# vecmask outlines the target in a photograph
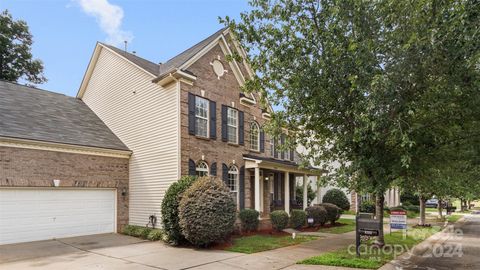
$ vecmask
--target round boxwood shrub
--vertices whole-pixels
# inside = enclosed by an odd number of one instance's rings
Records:
[[[241,222],[242,228],[242,230],[249,231],[256,231],[258,227],[259,223],[259,212],[253,209],[244,209],[239,212],[239,218]]]
[[[215,178],[203,177],[194,182],[184,193],[179,206],[179,223],[183,234],[189,242],[197,246],[205,246],[216,241],[225,239],[233,230],[236,217],[236,205],[232,197],[229,189],[225,186],[223,182]]]
[[[360,212],[365,213],[375,213],[375,203],[372,201],[362,201],[359,208]]]
[[[333,204],[337,206],[341,209],[347,211],[350,209],[350,204],[348,199],[346,195],[342,190],[334,188],[327,191],[322,200],[323,203],[329,203]]]
[[[291,227],[296,229],[299,228],[303,227],[305,225],[307,214],[306,212],[302,210],[295,209],[291,211],[290,219],[290,223]]]
[[[281,210],[277,210],[270,213],[270,216],[273,228],[278,231],[281,231],[286,228],[288,224],[289,218],[288,214],[285,211]]]
[[[178,244],[186,242],[185,238],[182,234],[181,229],[179,224],[178,207],[181,199],[185,190],[189,188],[196,179],[196,177],[192,176],[184,176],[178,181],[174,183],[170,186],[166,192],[161,205],[162,220],[165,237],[167,241],[173,244]]]
[[[327,213],[326,209],[322,206],[321,206],[315,205],[317,206],[311,206],[306,208],[307,217],[309,218],[313,218],[314,223],[308,225],[322,225],[322,226],[326,223],[327,219]]]
[[[341,209],[337,206],[333,204],[329,203],[323,203],[318,205],[324,207],[327,213],[327,221],[328,221],[333,225],[335,224],[335,220],[336,222],[340,217],[341,213]]]

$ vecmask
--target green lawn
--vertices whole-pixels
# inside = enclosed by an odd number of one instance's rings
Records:
[[[341,226],[329,227],[322,227],[317,231],[319,232],[326,233],[339,234],[348,232],[356,230],[355,229],[355,220],[353,219],[342,219],[342,218],[337,221],[337,223],[345,224]]]
[[[345,209],[342,213],[342,214],[349,215],[356,215],[356,212],[351,210],[347,210],[346,212]]]
[[[391,234],[386,233],[385,238],[386,246],[382,249],[374,248],[373,249],[369,242],[364,250],[368,250],[360,257],[356,257],[355,251],[355,247],[350,248],[344,248],[331,252],[325,253],[321,255],[309,258],[305,260],[298,262],[298,264],[323,265],[337,266],[359,268],[377,269],[386,263],[394,259],[395,256],[401,255],[392,253],[392,249],[399,250],[401,246],[404,251],[412,247],[440,230],[440,227],[435,226],[431,228],[427,228],[409,229],[408,235],[404,240],[403,237],[402,232],[398,231]]]
[[[288,246],[295,245],[312,240],[317,239],[317,237],[309,236],[298,236],[294,239],[290,236],[281,236],[259,235],[252,236],[246,236],[233,239],[233,245],[225,249],[229,251],[249,254]]]
[[[453,214],[449,216],[447,216],[447,221],[451,223],[455,223],[456,222],[461,218],[464,216],[460,214]]]

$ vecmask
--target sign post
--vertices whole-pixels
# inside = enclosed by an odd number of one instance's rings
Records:
[[[399,229],[404,230],[404,236],[408,235],[407,234],[407,212],[404,210],[392,210],[390,213],[390,235],[392,231],[392,229]]]

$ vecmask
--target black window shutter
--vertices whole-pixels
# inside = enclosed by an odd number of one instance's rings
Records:
[[[273,138],[271,139],[274,140],[274,158],[278,158],[278,140]]]
[[[190,135],[195,135],[195,95],[188,93],[188,124],[189,122],[188,130]]]
[[[191,176],[195,176],[196,174],[196,167],[195,162],[191,159],[189,159],[189,175]]]
[[[210,167],[210,175],[213,176],[217,176],[217,163],[215,162],[213,162]]]
[[[290,151],[290,160],[293,161],[294,161],[294,154],[295,152],[292,148]]]
[[[239,203],[240,209],[244,209],[245,207],[245,166],[243,166],[240,168],[239,177]]]
[[[274,200],[279,200],[278,195],[278,189],[279,187],[278,182],[279,180],[278,173],[274,173]]]
[[[223,105],[222,104],[221,115],[222,133],[222,141],[227,142],[228,138],[227,123],[227,106]]]
[[[294,174],[290,174],[289,177],[289,183],[290,199],[291,201],[295,199],[294,197],[295,193],[295,182],[296,182]]]
[[[238,111],[238,115],[239,129],[239,135],[238,137],[239,145],[244,145],[244,112],[240,111]]]
[[[210,109],[209,107],[210,113],[210,138],[212,139],[216,139],[216,102],[214,101],[210,101]]]
[[[263,130],[261,130],[260,133],[260,152],[262,152],[262,154],[265,150],[265,135]]]
[[[285,141],[285,136],[283,133],[281,136],[281,144],[283,148]],[[284,159],[285,157],[285,152],[283,149],[281,152],[281,159]]]
[[[222,163],[222,180],[224,181],[225,185],[229,186],[227,185],[228,183],[228,166],[224,163]]]

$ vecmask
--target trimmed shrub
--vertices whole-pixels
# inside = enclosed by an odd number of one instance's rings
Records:
[[[161,230],[157,229],[152,229],[149,234],[148,233],[147,239],[151,241],[157,241],[162,239],[163,237],[163,232]]]
[[[327,221],[328,221],[333,225],[335,224],[335,220],[336,222],[340,217],[341,213],[341,209],[337,206],[333,204],[329,203],[323,203],[318,205],[324,207],[327,213]]]
[[[411,206],[407,206],[405,207],[407,211],[410,211],[415,213],[419,213],[420,211],[420,207],[417,205],[409,205]]]
[[[323,203],[329,203],[333,204],[337,206],[341,209],[347,211],[350,209],[350,204],[348,199],[346,195],[342,190],[334,188],[327,191],[322,200]]]
[[[249,231],[256,231],[258,227],[259,223],[259,212],[253,209],[244,209],[239,212],[239,218],[241,221],[242,230]]]
[[[290,222],[290,226],[295,229],[300,228],[304,226],[306,222],[307,213],[306,212],[302,210],[295,209],[291,211]]]
[[[153,229],[151,228],[145,227],[143,228],[142,228],[140,232],[140,236],[139,237],[143,239],[147,239],[148,237],[148,236]]]
[[[326,223],[327,219],[327,213],[326,209],[322,206],[317,206],[311,206],[306,208],[307,217],[309,218],[313,218],[314,222],[313,225],[322,225],[322,226]]]
[[[225,186],[223,182],[216,178],[202,177],[193,183],[184,193],[179,206],[179,223],[186,240],[197,246],[205,246],[216,241],[225,239],[233,230],[236,217],[236,206],[229,189]]]
[[[273,228],[277,230],[277,231],[281,231],[286,228],[288,224],[289,218],[288,214],[285,211],[281,210],[277,210],[270,213],[270,216]]]
[[[166,192],[162,202],[161,208],[162,218],[162,222],[165,235],[167,241],[173,244],[179,244],[187,241],[182,234],[181,229],[179,224],[178,209],[179,204],[184,192],[189,188],[196,179],[196,177],[190,176],[184,176],[178,181],[174,183],[170,186]]]
[[[375,203],[372,201],[364,201],[360,204],[359,211],[363,213],[375,213]]]
[[[122,232],[123,234],[135,237],[140,237],[143,230],[143,227],[132,225],[127,225],[123,228]]]

